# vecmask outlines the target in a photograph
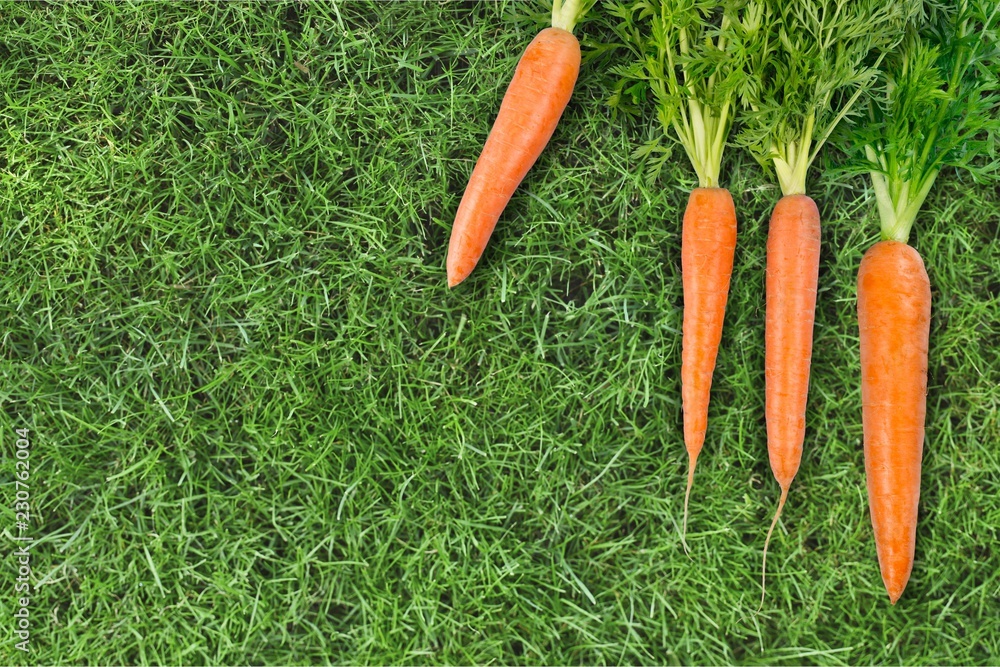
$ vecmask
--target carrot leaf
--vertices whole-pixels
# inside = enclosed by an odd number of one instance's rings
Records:
[[[682,145],[696,172],[701,187],[718,187],[724,147],[733,122],[735,98],[742,69],[731,45],[747,0],[638,0],[629,4],[607,3],[604,10],[618,20],[614,31],[633,56],[633,62],[613,70],[621,77],[610,100],[611,106],[628,113],[637,113],[640,105],[650,97],[656,104],[658,118],[667,134],[673,131],[675,139]]]
[[[930,7],[927,25],[920,31],[910,29],[899,51],[886,59],[880,75],[885,85],[868,100],[868,120],[854,130],[856,150],[861,153],[859,163],[871,176],[884,238],[906,242],[913,223],[941,168],[949,166],[967,170],[977,182],[1000,173],[995,141],[1000,133],[1000,4],[991,1],[961,0],[953,4]]]
[[[919,0],[760,0],[761,21],[768,28],[743,34],[740,51],[746,55],[747,73],[740,91],[740,99],[745,110],[738,142],[748,147],[762,164],[773,163],[783,194],[801,194],[806,192],[806,174],[818,152],[840,121],[853,112],[858,97],[875,82],[878,60],[871,64],[870,53],[880,58],[903,38],[906,26],[919,11]]]

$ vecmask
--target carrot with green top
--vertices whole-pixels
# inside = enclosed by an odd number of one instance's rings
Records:
[[[876,68],[866,62],[898,44],[919,0],[888,2],[881,0],[762,0],[762,22],[767,28],[746,34],[747,71],[742,97],[746,110],[740,139],[765,167],[773,165],[783,197],[773,209],[767,241],[765,333],[765,413],[769,462],[780,489],[778,505],[765,540],[762,563],[762,599],[763,606],[768,545],[802,460],[820,255],[820,214],[817,205],[806,193],[807,172],[828,137],[874,80]]]
[[[733,197],[719,182],[723,155],[734,116],[736,91],[742,71],[737,54],[732,51],[733,30],[739,27],[746,0],[663,0],[656,4],[640,0],[630,6],[609,4],[605,10],[621,19],[616,31],[633,53],[636,62],[617,70],[623,77],[610,103],[631,112],[647,91],[651,91],[665,136],[681,144],[696,173],[699,185],[689,195],[682,223],[681,258],[684,304],[682,333],[681,380],[684,443],[689,457],[681,536],[685,551],[689,502],[698,458],[706,438],[712,378],[720,345],[736,246],[737,220]]]
[[[468,277],[477,264],[506,205],[549,141],[572,94],[579,71],[581,59],[580,45],[572,30],[586,8],[579,0],[555,0],[552,12],[552,26],[539,32],[523,53],[501,104],[500,110],[473,171],[457,212],[450,238],[446,264],[448,285],[453,288]]]
[[[907,584],[914,564],[926,406],[931,293],[930,282],[921,255],[908,243],[909,232],[941,169],[949,166],[968,169],[976,180],[996,175],[1000,161],[988,159],[991,143],[1000,136],[1000,48],[1000,3],[962,0],[954,5],[932,6],[926,29],[909,33],[900,51],[885,60],[883,94],[869,100],[867,121],[859,123],[853,134],[860,154],[859,167],[870,172],[881,225],[881,239],[864,254],[857,277],[865,467],[871,518],[882,579],[892,604],[896,604]]]

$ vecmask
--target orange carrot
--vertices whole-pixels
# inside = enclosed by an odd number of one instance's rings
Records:
[[[608,11],[622,20],[614,29],[636,58],[632,66],[620,70],[623,75],[609,103],[627,114],[650,98],[656,101],[656,115],[665,133],[682,146],[696,174],[699,186],[691,191],[682,224],[681,255],[684,301],[681,364],[681,380],[684,442],[688,457],[687,480],[683,506],[681,545],[688,552],[686,537],[690,501],[697,461],[706,439],[711,386],[721,337],[736,245],[737,221],[733,198],[719,183],[723,156],[732,125],[742,62],[740,52],[731,48],[744,22],[760,18],[746,14],[741,3],[636,2],[629,6],[614,6]]]
[[[869,506],[882,582],[893,605],[906,589],[914,562],[926,404],[931,295],[928,276],[919,253],[907,244],[909,233],[938,175],[946,167],[969,170],[977,184],[997,175],[994,145],[1000,129],[1000,79],[982,76],[985,71],[1000,71],[1000,54],[992,37],[1000,28],[1000,6],[995,2],[944,2],[919,30],[908,32],[896,57],[886,59],[880,74],[879,97],[870,101],[866,122],[853,126],[855,167],[869,172],[883,239],[865,252],[857,277],[865,467]]]
[[[476,266],[503,211],[514,192],[548,143],[571,96],[579,71],[581,56],[579,41],[570,31],[557,27],[550,27],[541,31],[528,46],[521,58],[504,97],[497,117],[474,169],[458,209],[452,230],[447,258],[447,277],[449,287],[454,287],[465,279]]]
[[[691,191],[683,220],[682,235],[682,271],[684,302],[681,377],[685,444],[689,459],[687,486],[685,495],[682,539],[686,532],[689,499],[693,483],[697,459],[705,440],[710,392],[722,331],[736,244],[737,221],[733,199],[727,189],[702,187]]]
[[[820,220],[817,206],[811,198],[803,194],[783,196],[772,213],[767,244],[765,352],[765,412],[770,466],[781,490],[779,503],[765,541],[762,571],[762,604],[767,550],[771,536],[787,498],[789,488],[800,466],[803,447],[815,308],[817,294],[820,242]]]
[[[858,275],[858,306],[861,358],[864,452],[869,502],[878,558],[884,584],[893,605],[899,599],[910,577],[914,559],[926,401],[931,292],[927,273],[919,253],[907,244],[885,239],[873,246],[863,257]]]

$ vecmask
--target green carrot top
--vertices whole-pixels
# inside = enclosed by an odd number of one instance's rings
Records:
[[[758,0],[766,29],[745,34],[739,50],[746,55],[747,69],[741,91],[741,99],[746,110],[739,141],[750,148],[761,163],[773,162],[782,193],[786,195],[805,193],[806,174],[817,153],[840,121],[849,113],[860,96],[875,81],[876,67],[869,55],[879,57],[896,46],[903,37],[906,26],[919,10],[920,0]]]
[[[575,26],[593,5],[596,0],[553,0],[552,15],[551,26],[563,29],[572,33]]]
[[[910,28],[899,51],[887,57],[880,75],[885,85],[868,100],[867,119],[852,130],[863,170],[870,171],[878,207],[883,238],[906,243],[913,221],[942,167],[952,166],[968,170],[976,181],[1000,172],[996,141],[1000,131],[1000,2],[982,0],[961,0],[949,6],[931,7],[925,27],[920,31]]]
[[[629,112],[636,111],[636,106],[650,91],[657,105],[657,115],[667,133],[672,129],[694,167],[701,187],[718,187],[724,146],[733,122],[735,97],[742,75],[738,53],[731,47],[736,42],[735,33],[743,28],[742,20],[755,20],[753,16],[740,17],[747,0],[637,0],[629,4],[608,3],[604,9],[619,20],[614,30],[635,59],[632,63],[614,70],[622,77],[610,101],[613,107]]]

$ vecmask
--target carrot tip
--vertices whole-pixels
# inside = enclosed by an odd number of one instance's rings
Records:
[[[765,599],[766,589],[766,560],[769,543],[775,528],[787,499],[788,491],[788,487],[782,487],[778,506],[769,529],[766,536],[763,552],[762,567],[762,589],[761,600],[758,612],[762,610]]]

